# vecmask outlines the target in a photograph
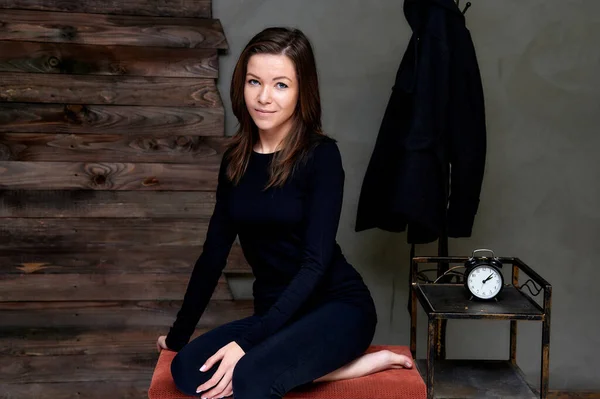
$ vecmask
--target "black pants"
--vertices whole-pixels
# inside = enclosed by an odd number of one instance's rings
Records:
[[[232,380],[234,399],[278,399],[294,388],[306,384],[339,368],[363,354],[371,343],[377,322],[374,308],[364,307],[341,302],[330,302],[321,305],[290,322],[285,327],[250,350],[240,360],[235,367]],[[252,316],[226,324],[208,332],[190,342],[177,354],[172,363],[171,372],[178,389],[186,394],[200,396],[196,391],[197,387],[212,377],[220,363],[215,364],[208,372],[200,372],[199,369],[205,361],[222,347],[232,341],[258,320],[258,316]]]

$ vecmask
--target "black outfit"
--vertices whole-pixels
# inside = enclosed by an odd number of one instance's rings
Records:
[[[238,185],[234,185],[225,177],[226,157],[221,165],[215,210],[210,222],[203,251],[194,268],[181,309],[167,337],[167,347],[180,351],[172,363],[173,377],[180,390],[194,395],[196,387],[208,379],[217,366],[209,374],[197,371],[206,359],[227,343],[235,340],[246,353],[235,368],[233,387],[236,399],[280,398],[292,388],[309,382],[342,366],[362,354],[371,343],[377,320],[374,305],[370,294],[359,273],[346,261],[336,240],[343,195],[344,173],[338,148],[333,139],[315,137],[315,143],[304,162],[298,164],[293,174],[283,187],[264,189],[269,177],[269,164],[274,155],[253,152],[247,170]],[[253,288],[255,315],[224,325],[187,343],[214,290],[236,235],[256,278]]]
[[[394,233],[408,229],[407,242],[412,243],[429,243],[440,237],[446,224],[448,237],[467,237],[471,235],[475,215],[477,211],[484,171],[486,147],[486,132],[483,90],[474,47],[463,16],[453,0],[405,0],[404,11],[413,33],[398,71],[360,194],[355,230],[360,231],[377,227]]]

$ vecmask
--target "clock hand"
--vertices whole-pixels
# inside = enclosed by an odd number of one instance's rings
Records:
[[[490,280],[493,276],[493,274],[490,274],[484,281],[483,279],[483,283],[485,283]]]

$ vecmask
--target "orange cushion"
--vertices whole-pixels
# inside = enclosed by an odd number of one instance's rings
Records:
[[[289,392],[284,398],[289,399],[426,399],[426,387],[415,366],[411,369],[390,369],[363,377],[345,380],[310,384],[308,388]],[[170,365],[176,353],[172,351],[162,350],[154,372],[148,394],[149,399],[174,399],[197,398],[180,393],[173,382],[170,370]],[[405,346],[395,346],[373,345],[367,350],[367,353],[387,349],[393,352],[410,356],[410,349]]]

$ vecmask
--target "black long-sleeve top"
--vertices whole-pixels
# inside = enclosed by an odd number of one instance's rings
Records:
[[[177,351],[187,343],[208,303],[224,267],[231,247],[237,234],[244,254],[253,271],[255,278],[253,289],[255,313],[261,318],[236,341],[245,352],[278,330],[297,313],[329,300],[341,300],[351,302],[374,313],[372,298],[360,275],[345,259],[336,239],[341,210],[344,184],[344,172],[339,150],[334,140],[324,137],[311,150],[306,162],[299,164],[290,179],[281,187],[263,190],[269,178],[269,164],[274,155],[252,152],[247,170],[236,186],[226,178],[226,156],[221,164],[214,212],[211,218],[202,253],[195,265],[187,288],[182,307],[167,337],[167,347]]]

